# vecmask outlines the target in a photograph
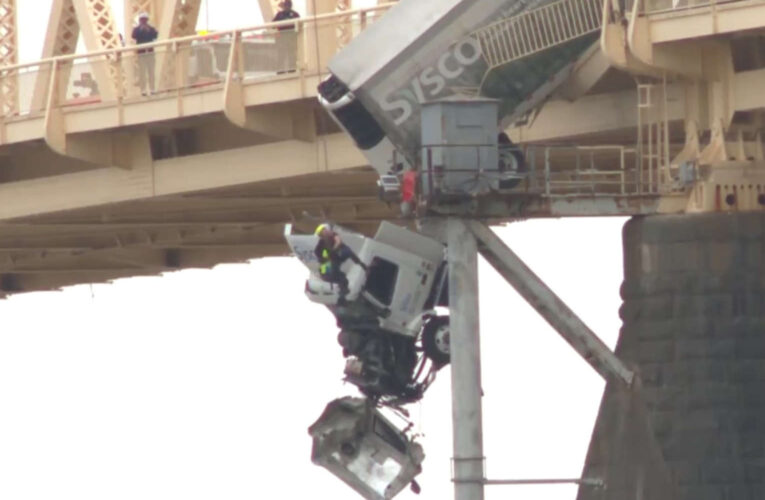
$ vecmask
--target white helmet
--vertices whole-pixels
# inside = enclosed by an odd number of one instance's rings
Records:
[[[149,19],[150,17],[148,13],[144,11],[139,13],[137,18],[140,20],[141,19]]]

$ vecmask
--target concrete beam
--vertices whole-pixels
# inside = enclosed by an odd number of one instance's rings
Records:
[[[558,94],[563,98],[570,101],[574,101],[585,95],[595,86],[611,67],[611,62],[601,49],[599,44],[594,44],[585,55],[580,58],[575,65],[570,76],[560,88]]]
[[[98,272],[119,274],[148,272],[156,273],[194,267],[207,268],[223,262],[240,262],[259,257],[285,255],[290,251],[285,243],[269,243],[260,245],[235,245],[175,246],[171,245],[122,249],[97,250],[76,255],[54,255],[47,258],[29,258],[16,260],[11,263],[0,261],[0,274],[28,275],[67,274],[77,272],[87,273]]]
[[[765,109],[765,94],[762,90],[765,79],[765,69],[758,69],[760,70],[747,71],[735,73],[733,77],[733,87],[732,91],[735,111],[744,111],[760,109]]]
[[[66,130],[66,123],[61,109],[51,104],[48,108],[45,124],[45,142],[52,150],[60,155],[87,162],[94,165],[128,168],[152,163],[148,133],[144,130],[134,131],[96,131],[79,134],[68,134]],[[48,98],[53,99],[53,95]]]
[[[506,129],[508,134],[515,142],[534,142],[569,139],[589,135],[607,133],[622,130],[634,129],[637,125],[637,91],[630,90],[582,97],[573,102],[562,100],[554,100],[545,104],[533,121],[528,125]],[[678,86],[670,86],[668,90],[669,96],[669,105],[668,116],[670,121],[681,120],[685,117],[684,99],[682,99],[682,89]]]
[[[245,128],[259,133],[268,136],[283,140],[294,139],[310,142],[314,141],[317,135],[316,122],[313,106],[295,104],[263,106],[246,109],[246,115]]]
[[[637,125],[637,92],[630,90],[582,97],[572,102],[560,99],[550,101],[544,105],[531,124],[507,129],[508,135],[516,142],[534,142],[572,139],[583,136],[611,133],[615,131],[635,129]],[[700,87],[694,83],[684,84],[669,84],[667,88],[668,111],[667,116],[670,122],[694,118],[705,129],[708,124],[710,107],[717,103],[731,108],[732,111],[751,111],[765,108],[765,94],[761,90],[765,77],[765,68],[751,71],[739,72],[731,75],[732,82],[730,94],[722,95],[714,85]],[[727,102],[720,103],[721,98]]]
[[[315,144],[293,140],[213,153],[156,161],[152,164],[130,169],[108,168],[31,180],[0,184],[0,220],[36,215],[127,201],[220,188],[309,174],[342,170],[366,165],[366,160],[346,135],[340,133],[321,137]]]

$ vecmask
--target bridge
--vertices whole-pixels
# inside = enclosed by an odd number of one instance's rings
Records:
[[[2,102],[0,188],[0,294],[57,288],[70,284],[101,281],[191,267],[204,267],[286,252],[281,230],[284,221],[305,222],[305,215],[335,220],[364,231],[383,218],[396,217],[395,212],[378,201],[374,175],[349,140],[317,106],[315,93],[327,59],[353,35],[384,13],[389,6],[344,12],[321,13],[298,22],[298,50],[287,73],[277,73],[276,30],[272,24],[198,36],[194,33],[200,2],[174,2],[126,1],[126,20],[144,9],[159,19],[160,42],[155,43],[156,87],[153,95],[142,96],[135,76],[138,55],[135,48],[123,47],[107,1],[54,1],[42,60],[31,63],[6,65],[0,72]],[[14,1],[4,1],[7,63],[15,57]],[[90,52],[73,54],[79,30]]]
[[[480,88],[463,88],[467,94],[513,94],[516,108],[502,127],[523,152],[526,164],[517,186],[451,207],[456,215],[502,221],[533,217],[680,215],[632,219],[625,231],[624,330],[616,355],[637,365],[646,391],[638,397],[609,382],[584,472],[608,477],[610,499],[647,491],[657,498],[728,498],[746,482],[741,498],[762,498],[762,489],[749,486],[752,456],[761,479],[762,448],[745,444],[761,442],[762,316],[763,221],[765,206],[765,151],[762,140],[765,103],[765,0],[561,0],[502,17],[470,34],[489,66]],[[149,11],[161,31],[149,61],[156,80],[145,86],[146,52],[122,41],[107,0],[54,0],[41,61],[17,62],[16,0],[0,0],[0,296],[283,254],[282,229],[285,221],[306,229],[328,218],[367,233],[382,219],[400,219],[397,205],[379,201],[374,173],[362,152],[317,103],[317,86],[327,74],[327,62],[354,37],[385,16],[395,3],[356,9],[343,0],[318,0],[303,19],[212,33],[195,34],[200,0],[125,0],[126,34],[137,11]],[[427,73],[412,82],[413,93],[421,102]],[[265,20],[271,17],[274,5],[261,0]],[[601,498],[600,493],[582,489],[580,499]],[[74,53],[81,34],[88,52]],[[708,460],[699,443],[718,454]],[[436,215],[450,215],[449,208],[436,207]]]
[[[154,47],[156,80],[152,95],[143,95],[138,85],[138,53],[133,45],[124,46],[107,0],[56,0],[51,10],[43,57],[40,61],[18,64],[15,0],[3,0],[3,65],[0,74],[0,294],[47,289],[280,254],[285,251],[280,229],[284,221],[307,225],[325,217],[367,232],[381,219],[398,217],[397,208],[378,201],[374,174],[349,139],[316,103],[316,88],[332,55],[389,9],[393,3],[353,10],[348,2],[322,1],[297,24],[297,50],[287,69],[279,67],[278,44],[282,32],[273,24],[195,35],[200,1],[125,0],[126,33],[139,10],[150,12],[161,33]],[[508,26],[490,26],[483,31],[507,29],[506,44],[485,49],[499,59],[517,60],[547,54],[576,30],[601,36],[559,78],[557,90],[543,103],[507,125],[510,136],[524,147],[530,169],[516,197],[487,200],[480,210],[499,218],[592,215],[620,215],[757,208],[765,204],[765,180],[757,167],[764,157],[755,112],[765,104],[759,85],[765,77],[762,49],[752,38],[733,36],[762,28],[765,5],[759,1],[672,3],[650,0],[623,5],[597,2],[572,2],[540,36],[527,28],[555,11],[527,15]],[[725,162],[691,187],[680,180],[699,173],[685,168],[694,161],[700,170]],[[76,41],[81,33],[87,53],[75,53]],[[262,0],[264,18],[269,18],[274,6]],[[744,168],[746,184],[734,180]],[[627,23],[616,18],[622,9]]]

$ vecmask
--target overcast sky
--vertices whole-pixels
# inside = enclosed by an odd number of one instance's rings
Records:
[[[124,279],[108,285],[78,286],[59,292],[18,295],[0,303],[0,498],[7,500],[197,499],[310,498],[356,499],[357,495],[329,473],[311,464],[307,429],[330,400],[356,391],[341,383],[343,364],[333,317],[325,308],[309,302],[302,293],[307,270],[295,259],[273,258],[208,270],[190,270],[153,278]],[[495,479],[579,477],[603,387],[599,377],[482,261],[480,276],[485,432],[488,476]],[[497,230],[504,240],[612,347],[616,339],[622,275],[620,232],[624,219],[572,219],[522,222]],[[427,456],[420,480],[423,500],[450,498],[451,411],[448,368],[442,372],[422,403],[410,407]],[[50,0],[25,0],[19,4],[20,46],[25,61],[39,57]],[[217,0],[210,8],[210,29],[223,29],[259,22],[256,0]],[[487,488],[487,499],[574,500],[574,486]],[[399,499],[419,498],[406,491]]]

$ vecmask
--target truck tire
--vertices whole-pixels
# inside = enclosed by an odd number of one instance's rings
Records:
[[[433,361],[433,363],[439,366],[443,366],[449,363],[450,357],[449,316],[434,316],[423,326],[422,341],[423,349],[426,356]]]

